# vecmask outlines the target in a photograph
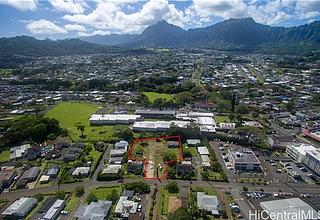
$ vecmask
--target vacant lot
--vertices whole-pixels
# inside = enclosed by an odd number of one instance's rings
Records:
[[[217,123],[230,123],[230,118],[227,116],[216,115],[215,114],[214,119],[216,122]]]
[[[10,158],[10,150],[5,150],[1,152],[0,155],[0,163],[7,162]]]
[[[116,193],[116,194],[119,198],[122,191],[122,187],[119,185],[120,186],[104,187],[96,188],[91,191],[91,193],[95,195],[95,197],[99,200],[106,200],[107,197],[114,193]]]
[[[105,141],[113,137],[113,126],[90,126],[89,120],[90,116],[98,110],[101,106],[97,104],[87,103],[64,102],[55,106],[47,112],[45,116],[50,118],[54,118],[59,121],[61,126],[69,131],[69,135],[72,141],[93,141],[91,142],[100,141]],[[81,138],[81,131],[78,130],[77,125],[81,124],[85,126],[84,134],[85,138]]]
[[[147,96],[150,102],[154,102],[155,99],[157,99],[161,98],[166,100],[167,101],[173,100],[173,96],[169,94],[164,93],[148,92],[143,92],[143,94]]]
[[[147,178],[153,178],[157,176],[157,168],[161,166],[162,168],[159,173],[162,177],[164,175],[165,171],[165,166],[166,166],[164,157],[168,154],[173,155],[175,159],[179,159],[179,148],[168,148],[166,140],[143,140],[142,142],[138,142],[134,143],[133,151],[131,153],[131,159],[139,158],[147,161],[146,167],[147,173]]]

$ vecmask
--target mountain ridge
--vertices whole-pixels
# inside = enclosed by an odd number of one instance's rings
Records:
[[[225,45],[237,47],[256,47],[268,43],[303,43],[320,44],[320,22],[316,21],[308,24],[292,27],[275,27],[262,24],[255,22],[253,18],[249,17],[250,18],[232,18],[206,27],[186,30],[172,24],[162,21],[148,27],[137,37],[123,45],[133,47],[148,47],[181,46],[185,47],[192,46],[221,46]],[[165,40],[169,38],[169,42]],[[171,33],[173,29],[174,34]]]

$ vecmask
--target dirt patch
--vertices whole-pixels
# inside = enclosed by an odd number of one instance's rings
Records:
[[[168,208],[168,212],[171,213],[175,211],[182,206],[182,202],[181,199],[178,198],[174,196],[170,196],[169,199]]]

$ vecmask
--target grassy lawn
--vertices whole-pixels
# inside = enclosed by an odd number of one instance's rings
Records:
[[[48,111],[45,116],[50,118],[54,118],[59,121],[61,126],[69,131],[70,138],[74,141],[104,141],[109,139],[113,137],[113,126],[90,126],[89,120],[90,116],[98,110],[101,106],[97,104],[87,103],[63,102],[58,104]],[[80,138],[81,133],[76,126],[77,124],[81,124],[85,125],[85,130],[84,132],[85,138]]]
[[[79,202],[80,201],[80,197],[76,196],[77,195],[73,192],[70,196],[70,197],[67,202],[65,209],[66,210],[69,212],[72,211]]]
[[[100,155],[103,153],[97,150],[93,147],[93,149],[91,150],[89,155],[93,158],[92,167],[96,167],[95,166],[99,161]]]
[[[214,118],[214,119],[216,122],[217,123],[230,123],[230,120],[228,116],[215,115]]]
[[[143,94],[147,96],[150,102],[154,102],[155,99],[157,99],[161,98],[166,100],[167,101],[173,100],[173,96],[169,94],[164,93],[148,92],[143,92]]]
[[[5,150],[1,152],[0,157],[0,163],[7,162],[10,158],[10,150]]]
[[[188,151],[192,154],[193,158],[195,156],[197,156],[197,148],[195,147],[187,147],[187,146],[185,143],[183,146],[183,152]]]
[[[262,183],[260,184],[265,183],[268,182],[263,178],[237,178],[238,181],[242,183],[246,182],[251,183]]]
[[[99,201],[100,200],[105,200],[108,195],[113,192],[114,189],[117,193],[117,194],[119,198],[122,191],[122,188],[119,184],[118,186],[104,187],[96,188],[91,191],[91,193],[93,193]]]
[[[208,195],[216,195],[216,191],[215,190],[213,187],[203,187],[192,185],[191,188],[192,191],[197,192],[204,192]]]
[[[208,172],[209,176],[209,180],[214,181],[219,181],[223,180],[223,176],[220,174],[222,173],[210,171]]]
[[[0,199],[0,209],[5,205],[6,205],[8,201],[3,199]]]

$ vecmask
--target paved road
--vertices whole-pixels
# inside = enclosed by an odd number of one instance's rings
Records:
[[[260,191],[261,187],[267,192],[279,192],[280,189],[283,192],[303,193],[320,194],[320,189],[319,185],[313,185],[300,183],[284,184],[272,184],[264,186],[265,185],[254,185],[247,183],[230,183],[207,181],[193,181],[179,180],[175,180],[179,186],[184,186],[188,187],[192,184],[196,184],[202,186],[211,186],[216,188],[231,189],[237,189],[242,191],[244,186],[248,187],[252,191]],[[30,196],[39,193],[51,193],[58,190],[58,186],[49,186],[40,188],[28,189],[16,190],[1,194],[1,198],[12,200],[19,198],[23,196]],[[92,181],[91,179],[82,182],[78,182],[74,183],[60,185],[60,190],[68,191],[72,191],[78,186],[83,186],[86,191],[94,187],[100,186],[104,186],[119,185],[120,183],[116,181]],[[163,179],[160,183],[158,180],[149,180],[145,181],[150,185],[156,184],[159,185],[166,185],[169,181]],[[137,179],[125,179],[123,183],[133,182],[137,181]]]
[[[111,150],[113,146],[110,143],[107,147],[107,148],[103,155],[101,160],[100,160],[99,164],[94,173],[91,179],[92,179],[92,182],[97,183],[98,183],[97,178],[97,176],[100,170],[104,168],[105,168],[105,161],[108,161],[109,160],[110,150]]]

